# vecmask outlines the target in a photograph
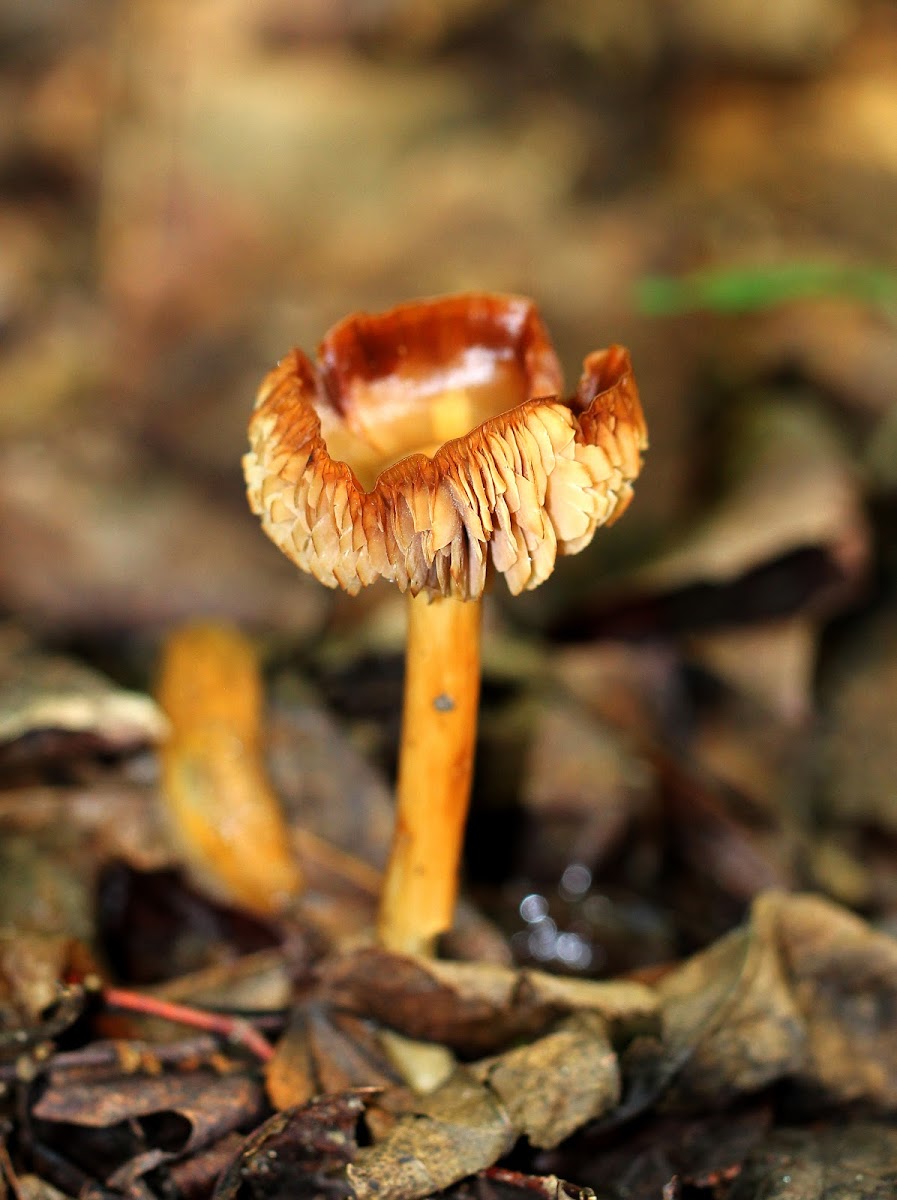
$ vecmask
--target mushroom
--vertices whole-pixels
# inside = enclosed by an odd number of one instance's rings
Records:
[[[598,526],[616,520],[629,504],[647,434],[628,352],[617,346],[588,355],[576,394],[565,402],[560,366],[537,308],[525,297],[465,294],[408,303],[380,315],[356,314],[336,325],[323,339],[316,365],[295,349],[263,380],[249,425],[250,452],[243,459],[249,502],[270,539],[296,564],[325,584],[354,594],[382,577],[409,594],[407,658],[395,832],[378,919],[380,944],[399,952],[432,954],[437,936],[451,927],[472,773],[479,685],[480,604],[490,570],[503,575],[512,594],[537,587],[552,573],[557,555],[576,554],[588,544]]]

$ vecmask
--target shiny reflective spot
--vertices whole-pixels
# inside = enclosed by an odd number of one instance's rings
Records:
[[[575,900],[583,896],[591,886],[592,880],[592,874],[588,867],[581,863],[571,863],[565,869],[562,875],[559,886],[559,893],[565,900]]]
[[[539,922],[546,918],[549,908],[548,900],[542,895],[538,893],[531,893],[520,902],[519,911],[521,918],[528,923]]]

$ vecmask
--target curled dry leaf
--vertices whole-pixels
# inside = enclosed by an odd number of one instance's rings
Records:
[[[517,1137],[508,1115],[495,1093],[478,1083],[467,1070],[460,1068],[447,1083],[425,1098],[415,1111],[400,1118],[382,1141],[372,1147],[361,1149],[348,1169],[348,1176],[358,1200],[415,1200],[439,1191],[462,1178],[494,1163],[510,1149]]]
[[[116,1126],[123,1122],[137,1122],[149,1147],[120,1165],[109,1177],[111,1186],[126,1189],[142,1175],[170,1159],[206,1147],[229,1132],[259,1119],[265,1103],[260,1083],[242,1074],[219,1075],[206,1071],[150,1077],[129,1075],[74,1083],[64,1071],[50,1077],[48,1087],[33,1108],[34,1115],[41,1120],[96,1129]],[[172,1136],[171,1125],[147,1120],[162,1114],[169,1114],[179,1122],[176,1136]]]
[[[371,1022],[315,1003],[297,1008],[280,1039],[265,1072],[268,1095],[276,1108],[283,1109],[307,1102],[318,1094],[342,1092],[353,1087],[398,1086],[402,1080],[378,1039],[376,1029]]]
[[[564,1019],[549,1033],[534,1042],[507,1051],[502,1055],[472,1064],[472,1072],[500,1098],[515,1129],[537,1148],[550,1149],[589,1121],[610,1111],[620,1099],[620,1077],[617,1057],[611,1046],[604,1020],[597,1013],[581,1012]]]
[[[252,1200],[261,1200],[272,1195],[326,1195],[337,1198],[351,1195],[345,1180],[345,1167],[357,1150],[356,1127],[363,1114],[370,1091],[358,1090],[325,1095],[302,1107],[294,1107],[272,1116],[247,1137],[220,1176],[212,1200],[233,1200],[248,1193]]]
[[[897,942],[835,905],[816,897],[768,893],[755,900],[750,925],[727,936],[665,978],[660,984],[666,1060],[674,1080],[667,1103],[716,1106],[780,1080],[789,1079],[808,1099],[832,1103],[862,1102],[889,1111],[897,1109],[897,1054],[890,1015],[897,1003]]]
[[[417,1097],[373,1148],[361,1150],[347,1172],[359,1198],[376,1195],[385,1200],[416,1200],[491,1165],[523,1135],[534,1147],[551,1148],[589,1121],[611,1110],[619,1099],[620,1082],[617,1058],[610,1045],[605,1022],[597,1013],[580,1012],[564,1019],[542,1038],[456,1070],[447,1082],[425,1097]]]
[[[659,1017],[655,992],[639,983],[624,981],[600,982],[559,977],[532,970],[518,970],[493,964],[450,962],[396,955],[377,949],[366,949],[330,961],[322,968],[322,993],[331,1003],[372,1018],[411,1037],[440,1042],[465,1053],[489,1053],[518,1038],[536,1035],[560,1016],[581,1011],[592,1012],[604,1018],[614,1035],[649,1030]]]
[[[172,728],[162,750],[162,792],[175,836],[192,871],[212,891],[257,913],[268,914],[281,910],[299,891],[301,879],[285,820],[267,778],[262,760],[262,682],[252,645],[235,629],[221,625],[200,624],[184,627],[170,637],[164,650],[157,695]]]
[[[114,751],[159,742],[166,732],[167,724],[157,705],[147,696],[123,689],[85,665],[64,657],[40,652],[13,630],[5,630],[0,638],[0,744],[8,744],[32,734],[49,732],[86,738],[100,751]]]

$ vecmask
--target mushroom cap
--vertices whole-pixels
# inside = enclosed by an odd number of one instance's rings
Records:
[[[588,544],[598,526],[616,520],[628,506],[646,442],[646,428],[628,352],[618,345],[588,354],[576,394],[564,402],[560,365],[534,303],[520,296],[466,294],[410,302],[383,314],[349,316],[325,335],[316,363],[295,349],[262,381],[249,427],[250,451],[243,460],[249,503],[269,537],[287,556],[326,585],[353,593],[383,577],[403,590],[472,599],[484,591],[488,557],[514,594],[536,587],[551,574],[557,554],[575,554]]]

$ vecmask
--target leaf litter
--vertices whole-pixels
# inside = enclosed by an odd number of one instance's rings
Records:
[[[0,638],[0,1190],[22,1200],[99,1197],[283,1196],[425,1195],[440,1187],[456,1199],[889,1196],[895,1192],[894,933],[897,927],[893,793],[894,428],[893,221],[896,27],[885,6],[805,0],[780,15],[745,17],[741,7],[590,6],[534,0],[527,23],[501,1],[383,5],[361,14],[334,5],[180,6],[130,0],[118,10],[7,4],[0,13],[0,606],[12,632]],[[631,344],[653,427],[650,466],[630,521],[514,611],[493,605],[465,915],[444,948],[485,961],[423,963],[383,955],[366,945],[388,838],[398,664],[375,645],[389,602],[373,593],[351,617],[267,550],[246,516],[235,471],[253,382],[290,343],[307,344],[340,313],[495,280],[544,299],[565,360],[598,329]],[[253,916],[240,887],[214,891],[163,818],[157,745],[164,731],[148,682],[169,625],[196,616],[232,617],[255,632],[274,685],[244,758],[276,800],[307,889],[272,915]],[[241,1044],[149,1015],[153,1000],[253,1026],[275,1049],[265,1067]],[[658,277],[676,304],[708,303],[718,311],[647,317],[636,301]],[[450,1074],[418,1095],[401,1073],[434,1052]],[[339,679],[322,664],[337,641],[354,642]],[[138,1014],[103,1003],[116,987],[146,1002]]]

